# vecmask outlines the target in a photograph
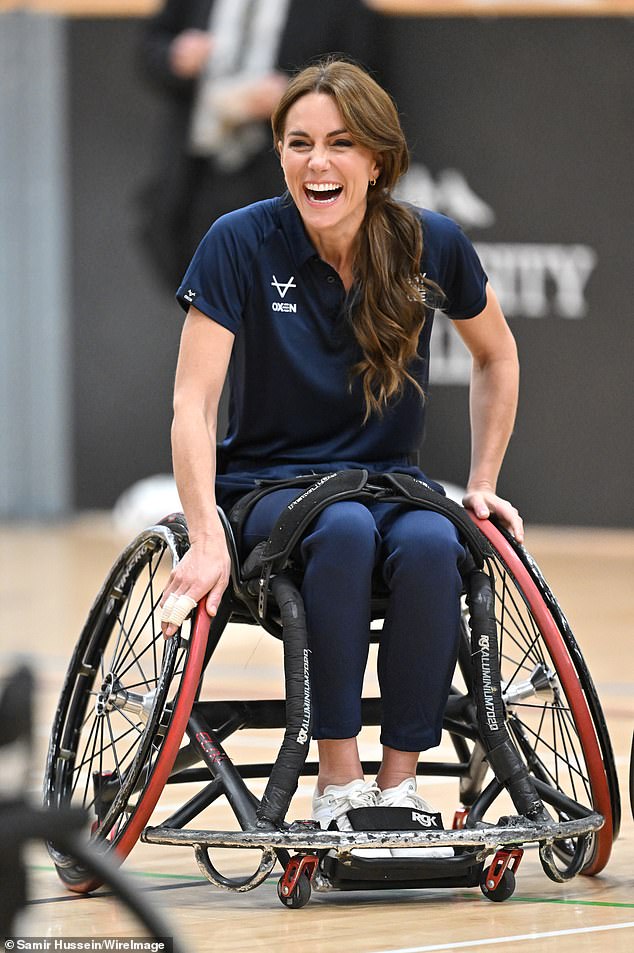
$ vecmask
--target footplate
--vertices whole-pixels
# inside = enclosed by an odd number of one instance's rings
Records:
[[[481,860],[501,846],[512,846],[534,842],[544,845],[552,845],[555,841],[583,836],[599,830],[604,824],[604,816],[594,813],[582,818],[558,823],[532,822],[523,817],[505,817],[495,826],[480,822],[473,828],[439,831],[361,831],[353,832],[316,830],[302,823],[277,831],[264,830],[218,831],[149,827],[141,834],[141,840],[147,843],[179,846],[230,848],[282,849],[310,852],[333,850],[344,855],[356,848],[397,848],[447,846],[458,848],[476,848],[476,858]]]

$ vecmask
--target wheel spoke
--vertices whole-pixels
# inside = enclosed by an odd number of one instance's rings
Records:
[[[574,724],[571,719],[569,709],[558,709],[563,715],[559,718],[563,744],[566,745],[566,737],[568,740],[568,745],[574,755],[578,770],[578,773],[582,780],[588,802],[592,804],[592,796],[587,776],[582,770],[578,751],[579,739],[575,727],[574,730],[574,736],[571,732],[571,724],[574,728]],[[574,783],[572,776],[571,777],[571,783]]]
[[[123,656],[119,659],[118,666],[123,665],[132,654],[132,659],[126,668],[122,669],[113,667],[112,671],[115,672],[120,680],[132,667],[137,666],[142,677],[148,686],[151,685],[139,661],[140,657],[147,651],[148,645],[140,654],[134,651],[136,644],[143,633],[143,629],[148,620],[149,616],[144,622],[137,635],[132,640],[127,632],[125,634],[128,647]]]
[[[159,558],[154,568],[150,570],[149,577],[142,595],[139,600],[134,617],[129,627],[129,632],[133,631],[139,615],[144,604],[149,591],[151,590],[153,579],[160,565],[161,559]],[[111,668],[114,669],[121,663],[118,652],[120,641],[120,635],[117,641],[116,651],[113,655]],[[127,615],[131,601],[132,592],[130,592],[126,603],[126,608],[124,614],[124,620],[119,619],[123,631],[125,631],[124,623],[127,619]],[[140,635],[145,625],[145,621],[140,630],[139,635]],[[129,654],[130,648],[125,651],[125,655]],[[128,643],[129,639],[125,632]],[[149,564],[151,567],[151,558]]]
[[[123,678],[130,670],[136,666],[139,668],[143,679],[148,688],[155,683],[148,680],[139,661],[150,649],[151,645],[149,643],[139,652],[134,654],[133,658],[129,663],[126,668],[120,670],[116,673],[119,680]],[[128,654],[127,653],[122,661],[127,660]],[[138,641],[138,637],[135,641]]]
[[[152,632],[152,637],[151,644],[152,644],[154,668],[155,681],[158,681],[158,668],[156,646],[156,640],[157,638],[155,626],[155,615],[153,612],[151,616]],[[151,575],[150,580],[150,601],[152,605],[155,605],[153,583],[153,578]],[[158,605],[159,599],[156,604]],[[150,564],[151,566],[151,559]]]
[[[74,764],[72,774],[76,776],[71,788],[70,799],[73,797],[79,778],[81,769],[86,762],[85,755],[93,739],[93,735],[97,732],[98,726],[98,722],[95,714],[93,710],[92,715],[96,718],[92,726],[80,757],[80,765]]]
[[[502,628],[501,621],[497,619],[500,631],[508,637],[522,654],[521,658],[518,662],[508,655],[504,657],[511,663],[517,667],[513,675],[508,681],[510,685],[522,667],[531,672],[536,662],[546,665],[540,645],[541,635],[536,627],[531,631],[526,624],[518,625],[524,620],[512,619],[515,624],[516,632],[512,631],[509,623]],[[530,658],[532,667],[525,662]],[[525,631],[517,631],[521,628]]]
[[[534,752],[537,753],[537,747],[540,745],[549,751],[554,757],[556,761],[564,761],[561,755],[554,746],[547,741],[542,735],[538,735],[527,723],[517,718],[518,723],[535,738]],[[569,766],[580,777],[584,776],[581,770],[573,765]],[[548,769],[544,762],[539,759],[552,780],[555,781],[555,777]]]
[[[86,772],[86,783],[84,787],[84,792],[82,800],[82,807],[86,808],[86,803],[88,796],[88,790],[92,777],[92,772],[90,769],[94,760],[96,747],[98,739],[99,732],[95,731],[89,763],[90,766]]]
[[[102,744],[101,751],[102,756],[106,752],[114,748],[115,745],[132,732],[132,729],[130,728],[116,738],[105,744]],[[74,768],[74,771],[78,771],[90,760],[85,758],[79,765]],[[103,717],[99,719],[103,723],[104,719]],[[85,755],[85,749],[83,753]]]
[[[507,609],[507,599],[514,611],[512,621],[516,629],[515,636],[508,626],[504,626],[504,630],[514,642],[520,650],[524,651],[524,646],[528,646],[528,652],[535,652],[535,661],[544,664],[545,662],[541,646],[541,634],[528,608],[523,600],[519,598],[508,584],[508,574],[502,565],[496,561],[496,569],[495,574],[498,578],[498,584],[503,586],[502,596],[498,595],[498,601],[502,603],[508,615],[511,609]],[[498,618],[498,625],[503,626],[503,620]]]
[[[126,722],[131,725],[132,729],[137,731],[139,735],[143,735],[143,726],[138,723],[133,722],[132,720],[123,709],[119,708],[117,710],[118,714],[123,717]]]

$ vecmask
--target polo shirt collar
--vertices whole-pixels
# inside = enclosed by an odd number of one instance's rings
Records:
[[[299,268],[307,261],[319,257],[305,230],[300,214],[288,191],[280,197],[279,214],[282,228],[288,240],[291,255]]]

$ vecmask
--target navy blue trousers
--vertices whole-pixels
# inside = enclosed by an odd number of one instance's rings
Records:
[[[327,507],[312,524],[300,545],[304,569],[302,595],[305,604],[311,660],[315,739],[354,738],[361,729],[361,695],[370,642],[370,604],[373,574],[379,570],[390,594],[378,651],[378,676],[383,708],[380,743],[402,751],[423,751],[439,744],[443,716],[456,660],[459,634],[461,578],[458,566],[465,553],[454,525],[442,515],[393,503],[363,503],[342,500]],[[244,543],[249,548],[267,537],[278,514],[301,490],[288,489],[271,492],[256,504],[245,525]]]

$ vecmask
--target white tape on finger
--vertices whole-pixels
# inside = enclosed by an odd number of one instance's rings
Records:
[[[186,595],[179,595],[171,594],[168,598],[163,608],[161,618],[162,623],[171,624],[180,627],[192,610],[196,608],[198,602]]]

